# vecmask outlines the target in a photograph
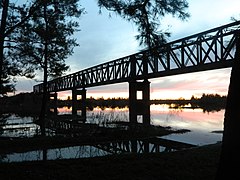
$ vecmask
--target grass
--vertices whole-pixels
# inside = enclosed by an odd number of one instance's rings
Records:
[[[209,145],[200,147],[178,151],[173,152],[161,153],[139,154],[129,154],[100,157],[80,159],[61,160],[34,162],[11,163],[7,164],[4,163],[0,164],[0,175],[1,179],[14,179],[12,180],[23,179],[39,180],[42,179],[46,180],[49,179],[53,180],[56,179],[73,180],[86,179],[91,180],[95,179],[102,180],[100,179],[109,180],[129,180],[153,180],[157,179],[166,180],[213,180],[216,172],[221,148],[221,143]]]

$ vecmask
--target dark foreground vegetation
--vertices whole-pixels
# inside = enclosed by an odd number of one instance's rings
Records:
[[[30,162],[14,163],[6,164],[4,163],[0,164],[0,175],[1,179],[9,179],[14,180],[18,179],[45,180],[63,179],[65,180],[94,179],[114,180],[112,179],[131,180],[153,180],[157,179],[166,180],[213,180],[217,170],[221,147],[221,143],[210,145],[189,149],[174,152],[142,154],[131,154],[119,155],[100,157],[80,159],[60,160],[48,161]]]

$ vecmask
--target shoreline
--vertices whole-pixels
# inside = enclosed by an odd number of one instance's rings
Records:
[[[132,154],[112,155],[108,156],[78,159],[55,160],[36,162],[8,163],[0,163],[0,177],[6,179],[51,179],[69,179],[73,180],[82,179],[106,179],[104,180],[113,179],[133,179],[144,180],[148,179],[179,180],[213,180],[216,172],[220,155],[221,143],[217,143],[173,152]]]

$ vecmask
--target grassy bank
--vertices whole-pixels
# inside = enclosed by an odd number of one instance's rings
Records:
[[[213,180],[216,172],[221,146],[220,142],[217,144],[209,145],[175,152],[144,154],[130,154],[110,156],[92,158],[69,160],[59,160],[40,162],[26,162],[20,163],[0,164],[0,175],[1,179],[32,179],[30,180],[39,179],[45,179],[43,180],[52,179],[76,180],[83,179],[100,179],[109,180],[118,179],[125,180],[129,179],[133,180],[151,180],[155,179],[168,180]]]

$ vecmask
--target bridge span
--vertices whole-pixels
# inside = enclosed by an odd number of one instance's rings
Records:
[[[235,22],[218,27],[193,35],[167,43],[161,46],[139,52],[134,54],[101,64],[49,81],[47,85],[47,93],[56,92],[68,90],[72,90],[73,94],[73,100],[76,100],[76,95],[82,95],[82,100],[86,99],[86,88],[124,82],[129,82],[129,101],[130,121],[135,122],[137,121],[137,115],[143,115],[143,123],[149,123],[150,119],[150,108],[148,104],[150,97],[150,84],[148,79],[187,73],[231,67],[235,58],[235,50],[236,40],[240,30],[240,21]],[[33,91],[37,93],[43,92],[43,84],[38,84],[33,87]],[[142,91],[142,100],[138,100],[136,96],[136,91]],[[84,108],[83,111],[83,115],[85,115]]]

